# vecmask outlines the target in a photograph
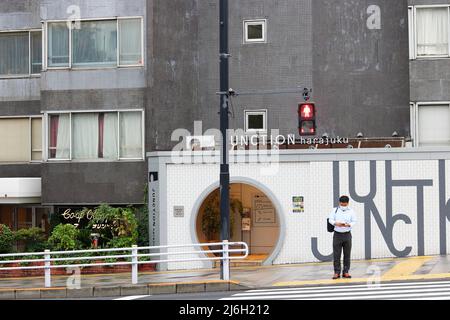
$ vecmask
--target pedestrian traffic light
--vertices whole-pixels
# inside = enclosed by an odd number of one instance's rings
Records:
[[[299,110],[298,108],[299,118],[299,132],[301,136],[311,136],[316,135],[316,109],[314,103],[303,103],[299,105]]]

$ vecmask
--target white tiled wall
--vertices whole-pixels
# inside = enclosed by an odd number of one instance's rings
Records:
[[[332,234],[326,231],[326,219],[333,207],[333,162],[294,162],[280,164],[276,174],[270,175],[262,174],[260,164],[240,164],[230,165],[232,183],[236,176],[256,181],[272,192],[276,206],[280,206],[278,214],[282,215],[285,231],[281,251],[273,263],[280,264],[311,262],[317,261],[312,252],[311,245],[311,238],[318,237],[318,249],[324,256],[331,253]],[[196,164],[194,165],[167,165],[167,176],[168,240],[169,244],[179,244],[192,243],[191,226],[194,205],[207,188],[218,182],[219,165]],[[433,180],[433,187],[425,187],[424,197],[425,205],[425,255],[439,254],[439,191],[438,160],[430,161],[392,161],[392,179],[397,180]],[[395,187],[393,191],[393,214],[407,214],[413,223],[409,226],[401,221],[396,223],[393,231],[394,244],[398,250],[402,250],[407,246],[412,246],[411,255],[417,255],[417,187]],[[365,222],[364,205],[353,201],[351,205],[357,213],[359,222],[353,230],[353,259],[365,259],[365,235],[364,228]],[[377,191],[375,202],[385,225],[386,223],[386,194],[385,161],[377,161]],[[375,220],[372,215],[371,238],[372,258],[393,257]],[[362,197],[370,192],[370,172],[369,162],[356,162],[356,192]],[[340,162],[340,194],[349,194],[349,162]],[[305,196],[305,214],[292,213],[292,196]],[[205,264],[197,262],[179,264],[170,264],[168,269],[191,268],[203,268]],[[185,218],[173,218],[173,206],[185,206]],[[450,164],[448,160],[446,166],[447,171],[446,194],[450,198]],[[446,237],[450,248],[450,237]],[[450,233],[450,222],[447,227]]]

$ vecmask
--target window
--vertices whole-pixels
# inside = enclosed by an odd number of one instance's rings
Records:
[[[266,34],[267,36],[266,27],[266,21],[267,20],[264,19],[260,20],[248,20],[244,21],[244,43],[262,43],[266,42]]]
[[[27,31],[25,32],[4,32],[0,33],[0,77],[8,77],[27,76],[39,74],[42,68],[42,31]]]
[[[449,6],[418,6],[414,7],[409,7],[410,51],[411,59],[420,58],[436,58],[449,57],[450,50],[449,49],[449,16]]]
[[[72,34],[73,38],[72,42],[73,60],[73,67],[112,67],[117,65],[117,21],[82,21],[79,29],[74,29]]]
[[[267,111],[265,110],[258,110],[254,111],[245,111],[245,131],[254,133],[255,132],[263,132],[261,133],[267,132]]]
[[[143,66],[143,27],[142,18],[118,18],[120,19],[102,20],[92,20],[80,21],[78,26],[69,28],[67,22],[47,22],[47,29],[48,37],[47,46],[47,67],[52,69],[55,68],[105,68],[118,67]]]
[[[120,66],[143,65],[142,50],[142,23],[142,19],[120,19],[119,22],[119,37],[121,46],[120,47]]]
[[[22,118],[0,118],[0,162],[23,162],[42,161],[42,118],[34,118],[24,117]]]
[[[54,114],[50,114],[48,118],[48,158],[56,160],[109,160],[111,161],[125,159],[143,159],[143,111],[121,111],[119,112],[99,112]]]
[[[48,67],[69,67],[69,30],[66,22],[60,23],[48,23]]]
[[[413,109],[415,119],[413,127],[416,140],[415,143],[416,146],[450,146],[450,103],[442,103],[438,104],[434,103],[417,103]]]

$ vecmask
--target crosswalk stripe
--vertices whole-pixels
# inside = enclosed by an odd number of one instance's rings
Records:
[[[131,296],[123,297],[115,299],[113,300],[120,301],[127,301],[140,299],[150,297],[150,295],[141,295],[137,296]]]
[[[337,289],[332,290],[297,290],[286,292],[266,292],[259,294],[248,293],[248,294],[243,293],[234,295],[234,297],[247,297],[251,298],[253,296],[259,297],[260,296],[282,296],[288,294],[292,295],[295,294],[317,294],[331,292],[334,294],[350,292],[350,293],[357,292],[370,292],[385,291],[381,288],[358,288],[354,289],[350,288],[344,289]],[[390,291],[407,291],[407,289],[422,289],[430,288],[441,289],[446,290],[450,292],[450,285],[445,286],[420,286],[422,287],[417,286],[412,288],[411,287],[405,288],[389,288]],[[411,290],[409,291],[415,291]]]
[[[389,295],[380,295],[366,296],[357,298],[345,297],[341,297],[329,299],[322,299],[318,298],[310,299],[292,299],[295,300],[371,300],[375,299],[392,300],[403,300],[407,299],[416,298],[416,300],[426,300],[420,297],[428,297],[427,300],[435,300],[436,297],[440,298],[444,300],[450,300],[450,292],[446,295],[442,295],[442,293],[435,293],[420,293],[396,295],[393,294]]]
[[[309,287],[299,288],[292,288],[268,289],[257,289],[245,291],[245,292],[250,293],[250,292],[254,293],[271,292],[279,292],[297,290],[302,289],[309,290],[324,289],[347,288],[367,288],[369,284],[362,284],[358,285],[346,285],[324,286]],[[383,287],[394,287],[423,285],[440,284],[444,285],[445,284],[449,285],[450,281],[443,281],[425,282],[420,282],[398,283],[382,283],[376,284],[376,286]],[[372,285],[375,286],[375,284]]]
[[[361,287],[347,287],[343,288],[339,287],[328,288],[323,288],[299,289],[292,289],[288,291],[277,291],[255,292],[249,291],[247,292],[235,294],[236,297],[243,296],[262,295],[260,296],[269,295],[276,295],[293,294],[310,293],[333,292],[344,292],[349,291],[353,292],[375,290],[381,290],[385,289],[396,290],[417,289],[424,288],[449,288],[450,291],[450,284],[442,284],[444,285],[436,284],[422,284],[424,285],[404,286],[378,287],[363,286]]]
[[[319,288],[302,289],[298,288],[292,288],[288,290],[281,291],[277,290],[260,292],[250,291],[243,293],[239,293],[221,300],[224,300],[304,300],[312,300],[321,299],[338,300],[361,299],[387,299],[408,297],[413,298],[437,297],[450,299],[450,284],[446,282],[444,283],[422,283],[421,285],[403,284],[399,286],[382,287],[378,288],[361,287],[357,288],[346,287],[346,288],[335,287],[327,289]]]

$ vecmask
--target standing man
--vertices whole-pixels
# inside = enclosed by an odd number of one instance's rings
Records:
[[[350,200],[348,196],[342,196],[339,200],[339,208],[334,208],[329,217],[329,223],[335,226],[335,230],[333,240],[334,273],[333,279],[337,279],[340,278],[341,270],[341,261],[342,249],[344,253],[344,266],[342,276],[348,279],[352,277],[349,273],[351,261],[352,235],[351,231],[357,221],[355,212],[349,207]]]

